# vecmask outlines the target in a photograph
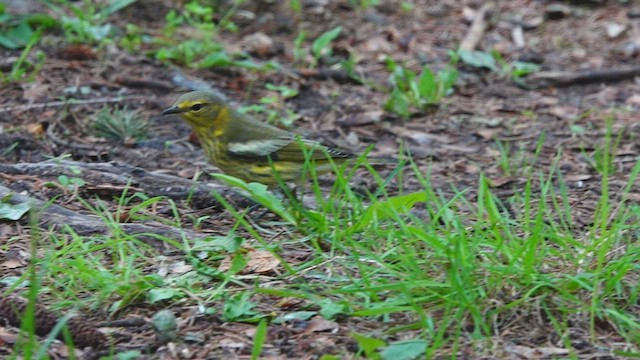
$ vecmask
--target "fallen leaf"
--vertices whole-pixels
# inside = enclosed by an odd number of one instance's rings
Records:
[[[635,94],[626,99],[625,103],[628,105],[639,107],[640,107],[640,94]]]
[[[575,118],[579,114],[579,110],[575,107],[574,106],[562,105],[557,105],[559,106],[554,106],[549,108],[548,113],[560,119],[566,119]]]
[[[501,133],[501,129],[492,128],[494,129],[492,129],[486,128],[482,129],[475,130],[475,134],[479,136],[484,140],[490,140],[495,138],[497,134]]]
[[[309,321],[308,326],[303,333],[309,334],[313,332],[322,332],[326,331],[335,332],[339,329],[339,325],[336,322],[324,319],[322,316],[316,316]]]
[[[268,251],[262,250],[258,250],[248,253],[249,260],[245,269],[242,273],[261,273],[272,272],[281,262]]]
[[[26,263],[17,259],[11,259],[2,263],[0,266],[9,269],[13,269],[22,267],[26,265]]]
[[[511,183],[516,179],[512,177],[501,177],[499,178],[494,178],[490,179],[490,186],[494,188],[498,188],[507,184]]]
[[[32,135],[35,138],[41,138],[45,133],[45,124],[43,123],[32,123],[34,124],[30,124],[26,125],[26,129],[28,133]]]
[[[386,40],[386,38],[382,36],[375,36],[365,41],[361,48],[362,52],[377,53],[389,53],[393,52],[393,48],[390,42]]]
[[[272,272],[279,265],[280,261],[269,252],[264,250],[256,250],[251,249],[244,255],[247,262],[244,268],[240,272],[240,274],[256,274]],[[233,255],[230,256],[227,256],[221,260],[218,270],[223,272],[227,271],[232,267]]]

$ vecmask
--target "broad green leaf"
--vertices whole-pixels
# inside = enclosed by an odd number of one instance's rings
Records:
[[[525,76],[526,75],[540,71],[541,66],[537,64],[528,62],[515,61],[511,64],[512,68],[512,76],[517,77]]]
[[[17,26],[12,27],[5,31],[0,34],[0,45],[1,45],[9,49],[15,49],[23,47],[27,45],[32,37],[34,32],[26,20],[22,20]]]
[[[435,103],[437,100],[439,91],[435,76],[431,70],[426,66],[423,69],[418,81],[418,88],[420,97],[423,103],[425,99],[427,104]]]
[[[10,38],[2,34],[0,34],[0,46],[13,50],[19,48],[21,45],[16,42]]]
[[[155,303],[164,300],[173,299],[171,298],[181,297],[182,295],[181,291],[177,289],[167,288],[157,288],[149,290],[148,294],[148,298],[150,303]]]
[[[247,264],[247,260],[245,256],[240,252],[237,252],[233,257],[231,263],[231,265],[227,273],[232,274],[236,274],[238,273],[245,268]]]
[[[366,356],[367,359],[380,359],[381,356],[375,351],[385,346],[386,346],[386,342],[382,340],[362,335],[356,333],[352,333],[351,336],[358,344]]]
[[[497,65],[495,59],[492,54],[485,52],[477,51],[473,51],[459,50],[460,59],[466,64],[471,66],[480,68],[482,67],[487,68],[493,71],[498,71]]]
[[[257,314],[257,312],[253,310],[255,303],[249,301],[251,294],[248,292],[243,292],[232,296],[226,300],[223,306],[223,313],[221,317],[224,321],[235,321],[244,318],[253,316]]]
[[[442,95],[448,95],[451,91],[452,88],[457,80],[458,76],[458,71],[454,68],[451,67],[444,70],[438,72],[438,77],[441,83],[442,87]]]
[[[330,43],[334,40],[340,35],[342,29],[341,25],[335,28],[326,32],[321,35],[313,42],[312,49],[313,55],[317,58],[323,55],[323,50],[327,56],[331,56],[331,48],[329,47]]]
[[[0,202],[0,220],[10,220],[14,221],[18,220],[31,209],[32,205],[27,202],[22,203],[18,204],[12,204],[5,202],[3,198],[3,202]]]
[[[289,321],[296,320],[303,321],[308,320],[312,317],[318,314],[316,311],[298,311],[294,312],[288,313],[282,316],[282,321]]]
[[[213,53],[206,56],[197,66],[201,68],[218,67],[224,67],[229,66],[234,62],[231,58],[226,52],[222,51],[218,51]]]
[[[394,88],[389,99],[385,102],[385,110],[398,114],[405,118],[409,117],[410,113],[409,108],[409,102],[405,94],[398,89],[399,88]]]
[[[427,346],[426,341],[422,340],[408,340],[410,341],[405,341],[394,343],[390,345],[381,352],[381,358],[384,360],[411,360],[416,359],[420,357],[425,353]]]
[[[328,299],[324,299],[317,303],[321,308],[319,312],[322,317],[326,319],[332,319],[338,314],[345,313],[346,309],[346,306],[342,304],[336,303]]]

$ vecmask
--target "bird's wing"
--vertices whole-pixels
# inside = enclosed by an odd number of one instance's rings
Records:
[[[293,133],[274,127],[270,125],[258,122],[248,117],[251,121],[243,123],[239,122],[234,122],[229,125],[238,127],[229,133],[233,135],[227,138],[229,155],[249,159],[264,158],[266,161],[268,156],[273,161],[277,160],[284,161],[303,162],[305,159],[305,151],[311,154],[310,158],[316,160],[325,160],[329,157],[337,159],[342,158],[348,158],[352,157],[351,155],[337,150],[331,149],[315,141],[301,138]]]
[[[316,141],[300,138],[293,141],[279,149],[276,153],[278,159],[292,161],[305,161],[305,151],[311,160],[326,160],[330,157],[334,159],[344,159],[353,157],[351,154],[330,148]]]
[[[257,139],[248,140],[244,140],[240,142],[230,142],[228,145],[228,151],[230,155],[234,155],[239,157],[254,158],[259,158],[271,155],[290,144],[295,140],[287,136],[286,137]]]
[[[307,139],[297,138],[288,134],[282,137],[267,139],[257,139],[246,141],[229,143],[228,150],[230,155],[246,158],[256,158],[269,157],[273,160],[300,162],[305,162],[305,152],[309,154],[309,158],[313,160],[326,160],[330,157],[336,159],[345,158],[351,158],[352,155],[341,151],[329,148],[317,142]]]

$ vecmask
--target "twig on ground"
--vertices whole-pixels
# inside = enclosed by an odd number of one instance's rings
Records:
[[[487,19],[490,17],[495,5],[492,1],[483,5],[477,12],[470,28],[464,39],[460,42],[459,50],[472,51],[477,47],[485,32],[488,27],[488,23]]]
[[[92,104],[115,103],[145,99],[147,97],[140,95],[131,95],[133,96],[119,97],[107,97],[91,99],[71,99],[60,101],[55,101],[43,103],[37,103],[21,105],[0,107],[0,113],[16,111],[25,111],[29,110],[70,105],[85,105]]]
[[[213,183],[207,184],[171,175],[152,172],[133,166],[113,162],[109,163],[87,163],[65,160],[60,161],[50,160],[44,162],[34,163],[0,164],[0,173],[7,175],[28,175],[49,178],[53,181],[60,175],[82,179],[86,184],[81,191],[85,193],[89,192],[103,196],[120,196],[126,186],[131,191],[140,191],[151,197],[158,196],[164,196],[176,200],[184,200],[191,197],[192,205],[197,208],[214,207],[220,206],[216,199],[211,193],[215,191],[226,197],[235,197],[239,203],[245,203],[249,200],[227,187]]]
[[[30,196],[18,194],[7,187],[0,185],[0,199],[11,194],[8,203],[15,204],[30,203],[33,208],[39,210],[38,219],[42,227],[69,227],[75,231],[78,235],[83,236],[108,233],[110,229],[101,218],[95,215],[87,215],[72,211],[61,206],[43,201]],[[204,238],[206,234],[201,234],[185,229],[177,229],[155,221],[150,221],[143,223],[120,223],[119,226],[124,233],[131,235],[136,235],[138,239],[158,248],[163,248],[166,243],[158,239],[160,237],[168,238],[177,241],[182,241],[184,237],[188,239],[193,239]]]
[[[346,72],[342,70],[326,69],[299,69],[294,72],[298,75],[303,78],[313,78],[321,80],[332,79],[339,83],[348,83],[358,85],[363,85],[362,81],[355,77],[351,76]]]
[[[555,86],[561,87],[579,84],[585,84],[603,82],[608,82],[626,80],[631,80],[635,77],[640,75],[640,65],[625,69],[609,69],[590,71],[571,72],[559,71],[541,72],[529,75],[525,79],[524,87],[535,88]]]

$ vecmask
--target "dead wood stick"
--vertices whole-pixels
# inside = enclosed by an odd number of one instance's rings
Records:
[[[32,209],[37,209],[38,213],[37,218],[41,226],[59,228],[68,226],[81,236],[86,236],[98,234],[105,234],[109,233],[110,229],[101,218],[95,215],[87,215],[76,212],[55,204],[50,204],[31,196],[22,195],[16,193],[6,186],[0,185],[0,199],[11,194],[8,203],[15,204],[30,203]],[[195,239],[204,238],[206,234],[199,234],[193,231],[186,229],[177,229],[155,221],[149,221],[144,223],[120,223],[119,226],[121,230],[130,235],[136,235],[137,238],[155,247],[161,248],[165,246],[166,242],[159,240],[158,237],[163,237],[171,239],[180,243],[184,237],[188,239]]]
[[[315,78],[321,80],[325,80],[330,79],[334,80],[339,83],[348,83],[356,85],[361,85],[364,83],[360,79],[350,76],[346,71],[331,69],[322,68],[320,69],[299,69],[295,71],[297,75],[303,78]]]
[[[488,23],[487,19],[490,17],[491,13],[495,7],[495,5],[492,1],[483,5],[477,12],[470,28],[464,39],[460,42],[459,50],[469,51],[473,51],[477,47],[485,32],[488,27]]]
[[[640,76],[640,66],[636,66],[624,69],[609,69],[590,71],[569,72],[561,71],[540,72],[530,75],[526,78],[525,86],[536,88],[552,86],[556,86],[560,87],[578,84],[584,84],[615,81],[626,80],[630,80],[637,76]]]
[[[90,99],[72,99],[61,101],[55,101],[43,103],[38,103],[21,105],[0,107],[0,113],[15,111],[24,111],[28,110],[62,106],[69,105],[84,105],[91,104],[114,103],[145,99],[145,96],[137,95],[124,97],[110,97]]]
[[[80,189],[80,193],[88,193],[103,196],[120,196],[125,188],[129,186],[131,191],[140,191],[151,197],[158,196],[164,196],[176,200],[185,200],[191,197],[191,203],[195,208],[217,207],[221,206],[211,192],[216,191],[226,197],[232,197],[240,203],[249,201],[227,187],[214,183],[208,184],[166,174],[151,172],[141,168],[115,162],[105,163],[86,163],[67,160],[48,160],[43,162],[34,163],[0,164],[0,173],[7,175],[28,175],[40,177],[50,181],[56,181],[58,176],[65,175],[70,178],[80,178],[87,184]]]

